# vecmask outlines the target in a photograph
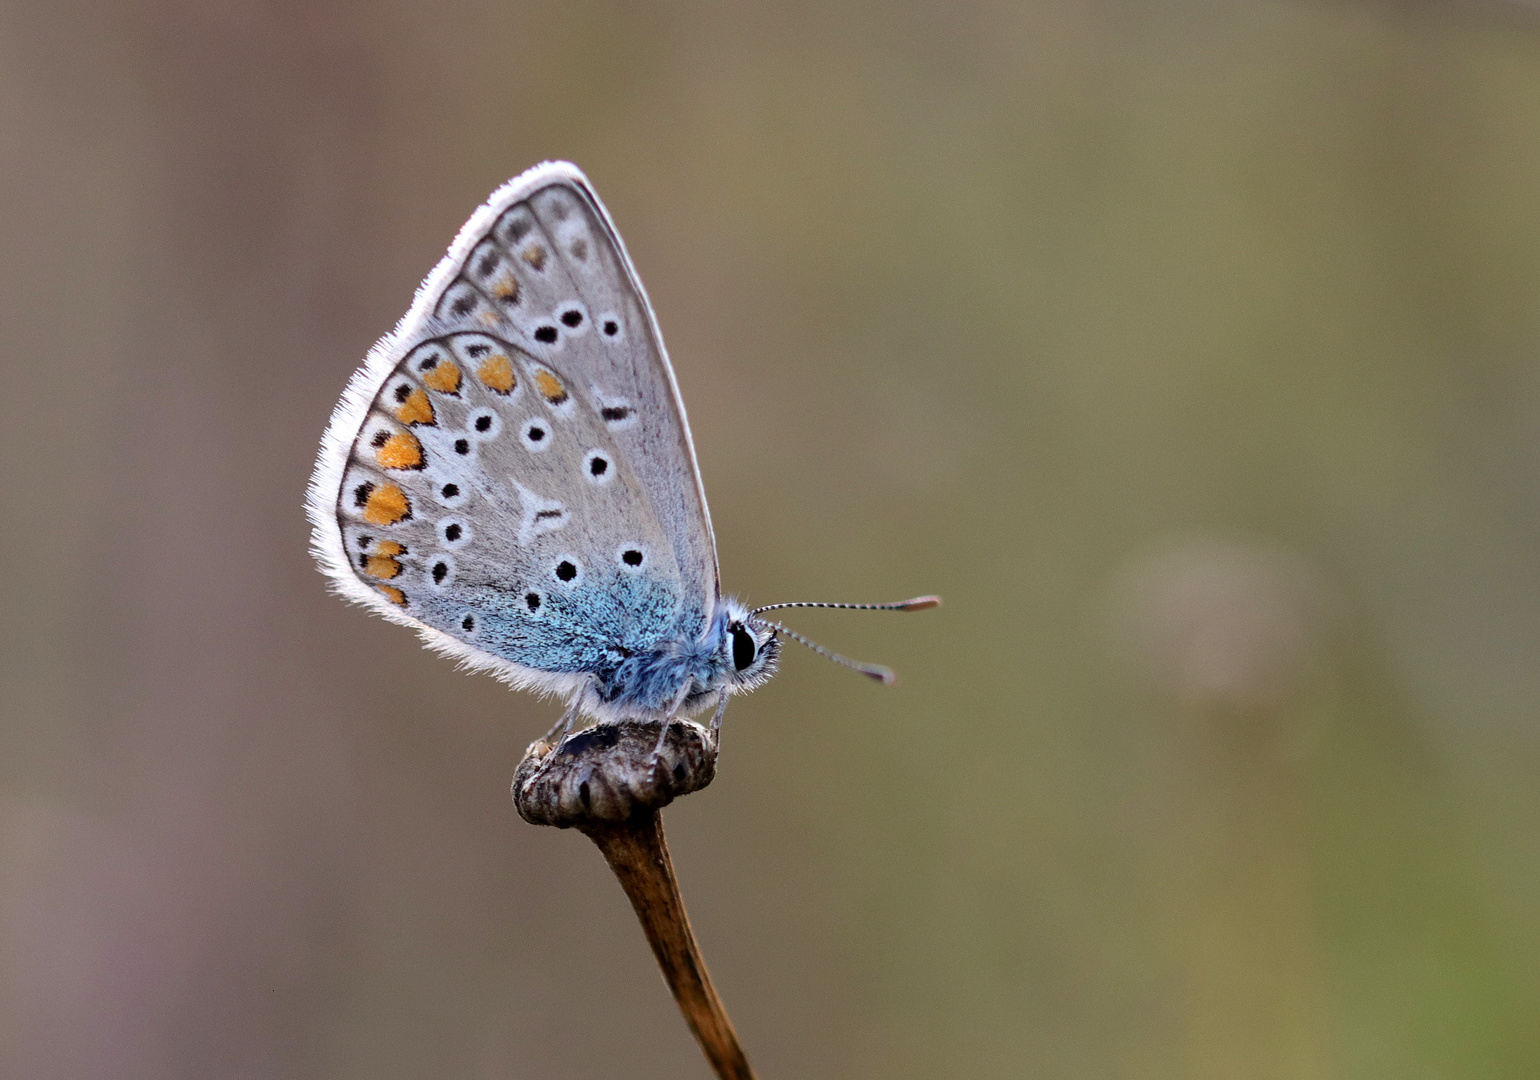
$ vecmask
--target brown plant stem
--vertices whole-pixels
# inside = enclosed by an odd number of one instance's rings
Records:
[[[659,813],[649,810],[622,824],[585,827],[581,830],[598,846],[632,904],[674,998],[713,1069],[722,1080],[754,1080],[754,1074],[713,985],[693,933],[675,877]]]
[[[692,722],[675,720],[662,737],[657,726],[631,722],[593,727],[570,735],[554,748],[542,740],[530,746],[514,777],[513,796],[520,815],[531,823],[579,829],[598,846],[631,902],[670,989],[704,1053],[720,1080],[754,1080],[754,1074],[712,983],[692,931],[673,870],[659,811],[676,797],[705,787],[714,777],[718,746],[714,734]]]

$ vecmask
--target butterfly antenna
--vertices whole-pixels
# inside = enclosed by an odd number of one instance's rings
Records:
[[[894,683],[895,676],[891,669],[879,665],[862,663],[836,653],[822,646],[774,621],[766,620],[757,620],[765,626],[796,641],[822,656],[885,684],[890,685]],[[795,605],[776,605],[780,606],[797,606]]]
[[[754,609],[751,614],[756,615],[769,611],[787,608],[825,608],[857,610],[917,611],[941,606],[940,596],[928,595],[898,602],[863,604],[819,602],[791,602],[774,604]]]

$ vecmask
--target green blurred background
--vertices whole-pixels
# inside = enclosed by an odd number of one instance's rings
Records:
[[[721,991],[763,1078],[1534,1078],[1540,1061],[1540,10],[1519,4],[1162,2],[809,4],[9,2],[0,7],[0,449],[6,584],[0,603],[0,1075],[34,1080],[706,1077],[618,887],[582,837],[522,824],[506,793],[516,760],[557,710],[422,652],[412,635],[332,599],[308,559],[301,498],[320,433],[348,375],[489,190],[542,158],[576,160],[610,206],[657,306],[691,415],[729,588],[752,602],[945,595],[943,610],[909,617],[808,612],[791,622],[833,647],[898,668],[888,691],[794,649],[776,682],[730,710],[718,782],[666,813],[686,898]]]

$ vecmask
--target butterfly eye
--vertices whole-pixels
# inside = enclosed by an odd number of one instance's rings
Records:
[[[734,623],[729,628],[732,635],[732,653],[734,666],[737,671],[743,671],[754,662],[757,652],[757,646],[753,636],[742,624]]]

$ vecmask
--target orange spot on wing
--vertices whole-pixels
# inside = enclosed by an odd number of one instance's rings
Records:
[[[536,243],[530,245],[523,253],[522,258],[537,271],[542,270],[547,257],[546,252],[542,245]]]
[[[405,546],[393,540],[383,540],[377,542],[375,546],[376,555],[385,556],[395,556],[403,554],[406,552]]]
[[[434,411],[426,393],[420,389],[413,389],[407,398],[397,408],[396,415],[400,422],[407,425],[424,424],[432,424],[436,421]]]
[[[558,378],[546,370],[541,369],[536,371],[535,380],[539,392],[552,404],[560,404],[568,400],[568,393]]]
[[[398,432],[391,435],[376,451],[377,462],[383,467],[389,469],[420,469],[424,463],[422,448],[420,443],[415,436],[408,432]]]
[[[401,572],[402,567],[399,561],[393,558],[377,556],[370,556],[364,567],[365,572],[373,577],[384,580],[391,580],[398,576]]]
[[[441,360],[431,369],[423,374],[423,381],[429,388],[442,393],[452,394],[457,392],[460,386],[461,376],[459,368],[453,363]]]
[[[397,587],[385,585],[380,585],[375,587],[390,601],[403,608],[407,607],[407,601],[404,593]]]
[[[498,300],[509,303],[516,303],[519,297],[520,291],[519,283],[515,277],[510,274],[504,276],[492,289],[493,294]]]
[[[500,393],[507,394],[517,385],[512,363],[505,354],[495,353],[484,360],[478,368],[478,377],[488,388]]]
[[[387,483],[374,488],[369,493],[363,509],[363,518],[372,524],[383,525],[394,524],[409,517],[411,513],[410,503],[401,488],[394,484]]]

